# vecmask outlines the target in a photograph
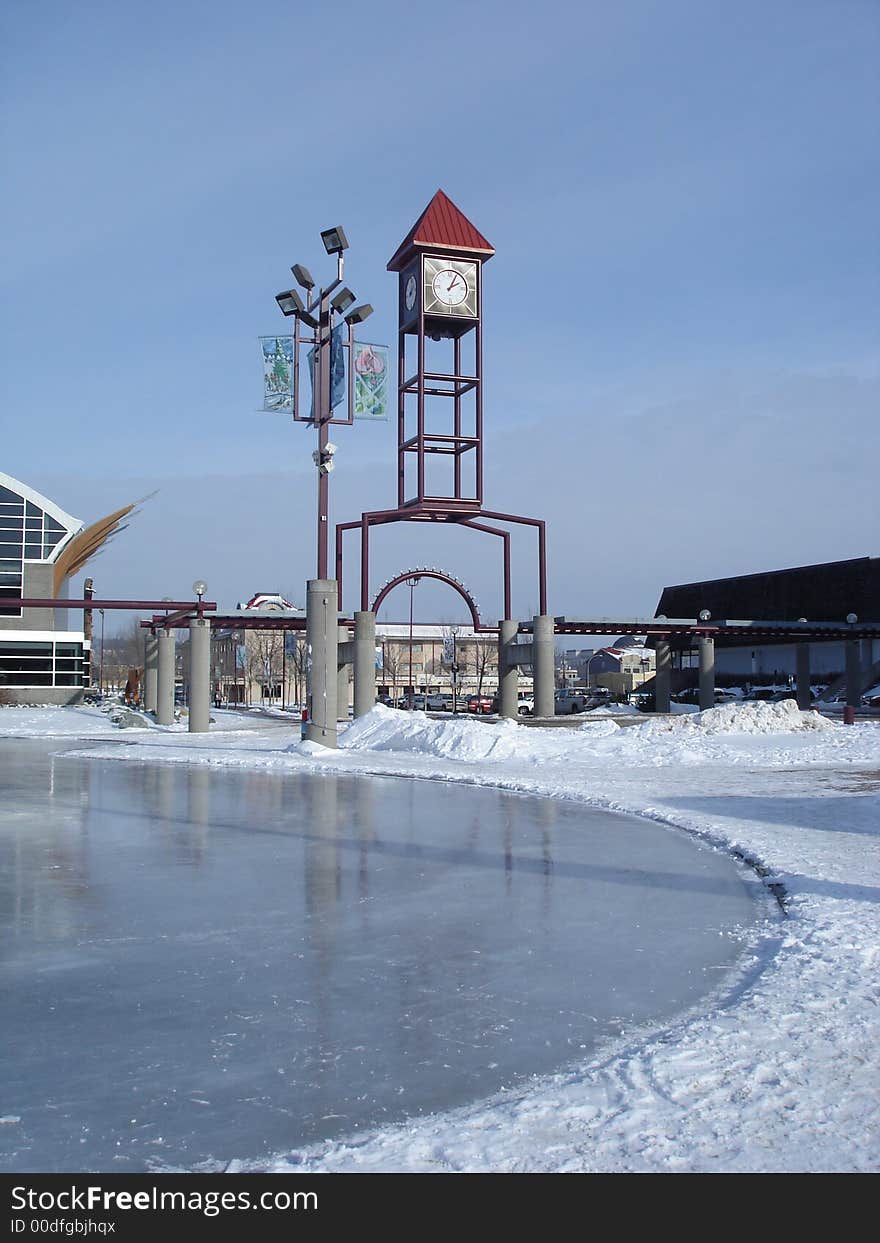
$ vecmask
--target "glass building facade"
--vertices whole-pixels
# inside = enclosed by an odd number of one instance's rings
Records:
[[[5,486],[0,486],[0,605],[4,599],[20,597],[24,594],[24,564],[25,560],[39,562],[51,559],[57,547],[69,533],[68,529],[33,501]],[[0,616],[21,616],[21,610],[0,607]]]
[[[77,696],[77,689],[90,685],[90,647],[82,630],[68,631],[65,613],[46,608],[23,608],[10,602],[28,598],[41,599],[63,598],[66,591],[66,577],[59,556],[83,529],[82,523],[27,486],[0,471],[0,702],[68,702]]]

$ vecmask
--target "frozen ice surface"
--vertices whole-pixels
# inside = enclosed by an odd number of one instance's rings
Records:
[[[117,763],[58,754],[58,741],[3,742],[0,909],[4,1035],[2,1111],[17,1123],[0,1128],[0,1165],[7,1170],[51,1171],[221,1168],[232,1158],[252,1159],[461,1104],[584,1058],[601,1040],[630,1026],[683,1011],[720,983],[764,907],[753,901],[754,884],[728,856],[670,830],[583,805],[444,783],[302,771],[282,772]]]

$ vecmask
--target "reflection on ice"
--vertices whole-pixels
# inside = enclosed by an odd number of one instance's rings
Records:
[[[106,763],[49,755],[50,743],[3,743],[0,914],[6,1048],[2,1111],[22,1120],[0,1131],[3,1168],[18,1170],[140,1170],[163,1164],[185,1168],[271,1153],[419,1112],[447,1108],[586,1055],[598,1040],[624,1025],[673,1013],[708,991],[737,954],[736,931],[755,917],[746,883],[729,859],[656,826],[564,803],[442,783]]]

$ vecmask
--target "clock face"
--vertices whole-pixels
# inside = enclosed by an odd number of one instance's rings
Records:
[[[426,255],[423,260],[423,288],[424,310],[426,315],[448,315],[463,318],[478,318],[478,278],[477,263],[469,261]]]
[[[417,283],[415,275],[411,274],[407,280],[405,288],[405,306],[407,310],[412,310],[415,304],[417,291]]]
[[[469,291],[469,287],[465,276],[451,268],[445,268],[435,275],[432,282],[432,287],[435,297],[442,303],[450,307],[459,306],[465,299]]]

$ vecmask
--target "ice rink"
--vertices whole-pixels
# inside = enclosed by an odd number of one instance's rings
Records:
[[[2,772],[2,969],[4,1036],[2,1114],[16,1125],[0,1126],[0,1165],[15,1171],[210,1169],[470,1102],[584,1058],[600,1043],[631,1025],[680,1013],[718,986],[768,909],[769,897],[729,855],[668,828],[585,805],[445,782],[309,772],[256,771],[107,761],[61,754],[70,742],[6,739]]]

